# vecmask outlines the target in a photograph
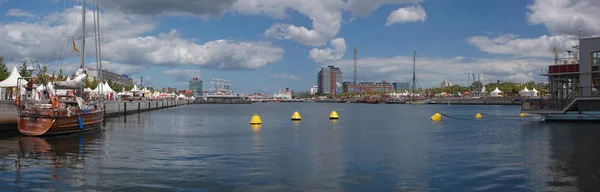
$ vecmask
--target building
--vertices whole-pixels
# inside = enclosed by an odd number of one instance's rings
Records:
[[[314,95],[317,94],[318,90],[318,86],[317,85],[313,85],[310,89],[310,95]]]
[[[440,87],[441,88],[449,87],[452,86],[451,82],[447,81],[449,80],[445,80],[441,82]]]
[[[192,96],[197,97],[202,96],[203,85],[203,81],[198,78],[194,78],[190,81],[189,82],[189,90],[191,90],[191,92]]]
[[[385,81],[377,82],[360,82],[355,86],[353,82],[343,82],[343,89],[342,87],[343,92],[357,92],[361,93],[366,92],[390,92],[394,90],[393,86],[389,83],[384,80]]]
[[[392,83],[392,85],[393,89],[398,91],[403,90],[410,90],[410,83],[406,82],[396,82]]]
[[[177,93],[177,89],[175,88],[168,87],[166,88],[162,88],[161,91],[163,93]]]
[[[86,73],[89,79],[94,79],[99,80],[99,75],[102,75],[104,81],[107,82],[110,80],[111,82],[116,83],[122,85],[132,85],[133,83],[133,79],[132,79],[126,75],[123,75],[112,72],[109,71],[104,69],[99,74],[99,70],[94,68],[86,68]]]
[[[340,69],[336,67],[332,66],[322,67],[318,74],[318,86],[317,93],[320,94],[330,94],[334,95],[342,92],[342,73]]]
[[[192,91],[188,89],[184,90],[180,90],[178,91],[178,95],[181,94],[182,94],[186,97],[188,97],[188,98],[192,96]]]

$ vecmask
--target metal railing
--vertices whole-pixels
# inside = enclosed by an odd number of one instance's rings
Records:
[[[536,101],[530,101],[522,103],[522,111],[533,111],[550,110],[554,110],[554,111],[558,110],[562,111],[567,110],[575,105],[572,104],[575,99],[583,97],[582,93],[584,89],[591,89],[591,95],[585,98],[593,97],[597,97],[600,101],[600,93],[597,89],[598,87],[587,86],[585,87],[578,87],[573,90],[563,99],[544,99]],[[596,88],[596,90],[593,89]]]

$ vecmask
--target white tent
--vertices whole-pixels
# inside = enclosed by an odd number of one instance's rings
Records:
[[[500,95],[504,92],[500,91],[496,86],[495,91],[494,89],[491,93],[490,91],[490,96],[493,97],[497,97],[502,96]]]
[[[180,93],[178,97],[181,98],[185,98],[185,95],[181,94]]]
[[[105,83],[104,83],[102,88],[104,93],[108,93],[115,92],[106,81]]]
[[[530,92],[530,96],[539,96],[539,91],[537,91],[534,87]]]
[[[11,73],[8,78],[0,82],[0,87],[4,88],[11,87],[17,87],[17,84],[18,78],[22,77],[21,76],[18,71],[16,65],[11,72]],[[21,84],[24,85],[28,82],[24,80],[23,81],[22,79]]]
[[[140,91],[136,85],[135,84],[131,91],[133,92],[134,91]]]
[[[519,91],[519,95],[523,97],[531,96],[531,93],[530,92],[527,88],[526,86],[523,90]]]

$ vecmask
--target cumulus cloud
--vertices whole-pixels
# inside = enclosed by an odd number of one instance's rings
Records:
[[[19,17],[34,18],[37,16],[32,13],[19,9],[9,9],[5,15],[6,16]],[[1,5],[1,1],[0,3]]]
[[[146,65],[196,65],[209,68],[226,70],[249,69],[256,69],[264,66],[269,63],[280,60],[283,56],[283,49],[266,42],[256,42],[225,40],[215,40],[200,44],[182,37],[174,30],[168,33],[162,33],[156,36],[140,36],[143,34],[154,31],[156,23],[151,17],[142,15],[131,15],[120,12],[106,11],[101,15],[103,51],[103,59],[115,63],[126,63],[139,66]],[[81,26],[80,17],[81,7],[76,6],[60,12],[48,15],[33,23],[20,22],[0,23],[0,50],[4,50],[3,55],[9,58],[20,60],[25,57],[49,63],[53,61],[79,57],[72,49],[72,43],[74,39],[79,50],[83,50],[78,36],[81,34]],[[95,46],[93,39],[89,38],[86,42],[86,56],[94,58],[95,54],[94,50]],[[93,19],[92,11],[88,10],[86,26],[88,36],[93,30]]]
[[[386,26],[390,26],[396,23],[402,23],[411,22],[424,21],[427,17],[427,15],[424,9],[419,5],[415,6],[411,6],[400,8],[390,13],[387,19],[385,24]]]
[[[527,58],[523,59],[517,58],[501,58],[487,59],[481,58],[469,59],[465,59],[461,57],[446,58],[438,57],[427,57],[421,58],[417,57],[416,66],[416,75],[419,85],[424,88],[434,85],[438,87],[440,82],[446,79],[456,84],[467,85],[466,75],[473,73],[480,73],[483,79],[483,74],[486,74],[486,83],[498,80],[503,80],[517,82],[526,82],[532,80],[539,82],[545,78],[538,75],[542,69],[553,62],[547,59]],[[358,65],[358,75],[365,78],[368,81],[378,81],[382,80],[411,82],[412,74],[413,56],[399,56],[389,58],[368,57],[361,59],[361,64]],[[350,73],[353,69],[353,59],[345,59],[333,62],[336,67],[340,67],[343,73]]]
[[[534,0],[533,4],[527,7],[530,11],[527,15],[528,21],[532,24],[543,24],[549,29],[552,34],[557,35],[578,35],[578,29],[582,27],[582,34],[585,36],[596,36],[600,35],[600,23],[598,18],[600,18],[600,1],[596,0],[579,0],[575,1],[571,0]]]
[[[191,78],[201,78],[201,72],[200,70],[182,69],[175,69],[171,70],[168,70],[161,72],[165,75],[171,76],[175,78],[180,81],[188,81],[193,79]]]
[[[283,80],[299,80],[302,79],[298,76],[291,74],[286,74],[276,73],[272,73],[274,74],[270,74],[269,77]]]
[[[528,57],[554,57],[553,46],[556,46],[560,52],[568,50],[573,50],[573,46],[577,45],[577,37],[565,35],[553,36],[547,36],[545,35],[538,38],[518,38],[518,36],[514,34],[505,34],[492,39],[486,36],[474,36],[467,39],[469,43],[477,47],[482,51],[490,53],[512,55]]]
[[[337,38],[332,40],[331,41],[330,43],[333,48],[327,48],[323,49],[313,48],[313,49],[309,51],[309,58],[319,63],[324,62],[338,60],[342,58],[347,48],[345,41],[343,38]]]
[[[276,39],[296,41],[304,45],[315,46],[323,46],[337,35],[341,28],[342,14],[345,10],[357,15],[366,15],[374,11],[383,4],[401,4],[421,2],[423,0],[174,0],[170,1],[156,0],[130,0],[126,1],[114,0],[108,0],[102,5],[110,9],[119,10],[123,12],[139,15],[150,15],[154,16],[163,15],[191,15],[203,17],[217,17],[226,12],[243,15],[262,15],[278,19],[283,19],[289,17],[292,12],[296,12],[311,19],[312,28],[305,26],[299,26],[286,23],[276,23],[265,30],[264,36]]]
[[[282,59],[284,51],[280,48],[265,42],[240,42],[228,40],[221,40],[211,41],[201,45],[192,42],[179,37],[176,30],[173,30],[168,33],[160,33],[158,37],[152,36],[122,39],[107,44],[104,52],[107,57],[116,60],[136,64],[175,65],[196,65],[208,68],[224,70],[255,69],[262,68],[268,63],[278,61]]]

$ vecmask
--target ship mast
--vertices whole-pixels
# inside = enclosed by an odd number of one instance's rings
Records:
[[[85,56],[85,31],[86,9],[86,0],[82,0],[82,28],[81,38],[82,40],[80,56],[81,55],[80,61],[81,63],[80,69],[84,70]],[[83,84],[79,89],[79,95],[82,96],[83,96]]]
[[[413,59],[413,72],[412,83],[412,87],[411,102],[414,102],[415,86],[416,81],[415,72],[416,54],[416,50],[414,50]]]

